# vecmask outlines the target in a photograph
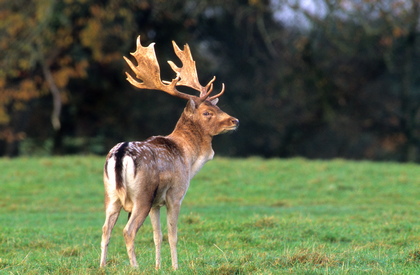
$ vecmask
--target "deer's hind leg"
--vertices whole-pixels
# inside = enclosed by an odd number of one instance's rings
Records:
[[[101,267],[105,266],[107,254],[108,246],[112,230],[114,226],[118,219],[122,206],[120,201],[118,200],[112,201],[111,202],[109,198],[107,198],[105,204],[106,211],[106,216],[104,224],[102,229],[101,252],[101,256],[100,265]]]
[[[134,267],[138,267],[138,266],[135,254],[134,244],[134,240],[137,233],[140,227],[141,227],[149,213],[151,208],[151,203],[147,205],[134,206],[129,219],[123,231],[124,236],[128,255],[130,260],[130,264]]]

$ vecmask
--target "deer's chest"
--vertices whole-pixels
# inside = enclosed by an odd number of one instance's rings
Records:
[[[214,153],[214,152],[212,149],[209,153],[209,154],[199,156],[192,165],[191,170],[190,179],[192,179],[204,165],[206,162],[212,159],[213,159]]]

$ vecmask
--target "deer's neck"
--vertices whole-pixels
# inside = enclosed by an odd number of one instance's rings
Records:
[[[183,150],[186,163],[191,169],[191,178],[196,174],[207,161],[212,159],[214,155],[214,152],[212,148],[212,136],[207,133],[203,127],[189,118],[184,114],[182,114],[174,130],[168,137],[175,141]]]

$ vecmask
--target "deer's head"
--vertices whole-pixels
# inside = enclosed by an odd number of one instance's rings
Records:
[[[213,136],[235,130],[239,125],[239,120],[229,115],[220,109],[213,101],[207,100],[203,102],[199,103],[194,102],[193,100],[189,100],[185,109],[184,110],[184,115],[194,122],[195,125],[199,125],[203,130],[211,136]]]

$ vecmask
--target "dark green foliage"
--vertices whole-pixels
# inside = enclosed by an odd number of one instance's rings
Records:
[[[112,0],[101,2],[72,0],[68,1],[7,1],[2,4],[0,60],[3,70],[0,74],[0,145],[0,155],[70,154],[81,153],[105,154],[115,143],[126,140],[141,140],[153,135],[165,135],[171,132],[186,102],[155,91],[139,91],[126,83],[124,73],[128,68],[121,58],[134,51],[136,35],[141,35],[144,46],[155,41],[163,79],[175,78],[166,61],[170,59],[179,64],[171,48],[171,39],[181,45],[188,43],[196,60],[201,82],[206,83],[216,74],[215,89],[219,89],[223,81],[228,89],[218,105],[241,120],[241,126],[237,133],[217,138],[214,143],[217,152],[231,156],[243,156],[331,158],[419,161],[420,75],[416,66],[420,61],[419,32],[420,5],[417,0],[373,1],[317,1],[319,13],[312,14],[286,0],[219,1],[134,1]],[[51,90],[43,65],[47,65],[62,96],[61,129],[54,129],[50,126],[52,105]],[[277,13],[284,9],[292,10],[307,20],[305,25],[280,20]]]

